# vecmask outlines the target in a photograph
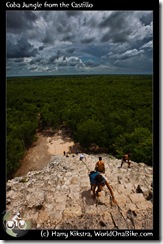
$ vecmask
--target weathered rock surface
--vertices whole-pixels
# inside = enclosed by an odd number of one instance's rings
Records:
[[[30,220],[32,225],[32,229],[42,228],[47,229],[153,229],[153,205],[152,201],[153,191],[153,168],[141,163],[132,162],[130,169],[124,163],[123,168],[119,168],[121,161],[117,159],[109,157],[106,153],[102,155],[86,155],[86,162],[81,162],[78,156],[73,157],[53,156],[50,163],[43,170],[30,172],[26,175],[22,177],[17,177],[7,182],[6,187],[6,197],[7,211],[11,211],[13,215],[18,211],[21,213],[21,217],[25,220]],[[118,205],[113,205],[111,201],[110,194],[106,186],[104,188],[99,198],[94,201],[90,187],[88,173],[93,170],[99,156],[102,156],[105,163],[106,171],[104,175],[112,187]]]

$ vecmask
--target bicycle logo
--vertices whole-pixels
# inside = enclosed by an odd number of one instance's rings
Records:
[[[25,221],[21,219],[23,218],[20,217],[20,213],[18,213],[11,219],[13,220],[8,220],[6,224],[6,227],[9,229],[14,229],[16,227],[22,230],[26,229],[27,225]]]
[[[19,238],[19,237],[23,236],[28,233],[28,230],[31,229],[31,221],[29,220],[25,221],[25,220],[21,218],[20,213],[18,212],[13,216],[10,211],[7,211],[3,218],[3,226],[7,234],[11,236]]]

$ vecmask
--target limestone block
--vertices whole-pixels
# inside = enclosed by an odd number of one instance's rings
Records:
[[[67,172],[65,175],[65,177],[71,177],[72,175],[72,173],[71,172]]]
[[[136,211],[137,210],[137,206],[136,205],[132,203],[128,203],[127,205],[126,203],[126,208],[132,211]]]
[[[85,178],[80,179],[80,185],[82,188],[86,187],[90,185],[90,183],[89,179],[85,177]]]
[[[130,198],[133,204],[134,203],[138,203],[146,201],[145,200],[145,199],[142,193],[132,193],[130,196]]]
[[[62,221],[62,216],[63,212],[60,208],[60,210],[58,209],[54,211],[50,214],[50,223],[53,224],[57,225],[58,223]]]
[[[68,190],[70,187],[70,185],[65,184],[60,187],[62,192],[65,190]]]
[[[127,193],[131,193],[135,191],[135,189],[133,183],[128,182],[130,183],[125,183],[124,186],[125,190],[126,188]]]
[[[69,198],[76,201],[79,201],[80,196],[79,192],[75,191],[71,191],[69,195]]]
[[[143,167],[144,169],[145,165],[144,163],[143,163],[139,163],[139,167]]]
[[[105,213],[102,217],[102,219],[104,223],[105,224],[107,229],[114,229],[115,227],[113,222],[113,218],[112,220],[111,216],[109,212],[105,212]]]
[[[85,214],[96,215],[97,211],[97,209],[95,205],[86,205],[84,209],[84,212]]]
[[[51,211],[57,211],[55,212],[59,211],[63,212],[65,210],[66,206],[66,202],[61,203],[63,204],[53,204],[53,210]]]
[[[43,203],[45,199],[45,195],[44,191],[39,191],[41,192],[37,192],[37,194],[35,193],[31,193],[31,194],[26,196],[26,200],[27,202],[28,208],[34,208],[32,207],[37,208],[41,208],[43,205]]]
[[[39,215],[38,213],[37,224],[41,224],[48,221],[50,217],[49,211],[45,210],[40,210]]]
[[[112,220],[114,224],[114,228],[121,229],[128,229],[129,226],[127,220],[122,214],[121,212],[117,210],[118,211],[113,211],[110,213],[112,218]]]
[[[54,203],[47,203],[43,206],[48,210],[46,211],[52,211],[55,206]]]
[[[152,209],[153,208],[153,204],[149,201],[142,201],[144,202],[136,203],[137,208],[143,210],[145,210],[149,208]]]
[[[30,217],[24,218],[22,219],[27,220],[31,222],[31,227],[34,227],[36,224],[37,226],[39,213],[38,212],[34,212],[30,215],[28,216]]]
[[[142,185],[138,185],[136,191],[138,193],[142,193],[145,198],[147,198],[149,196],[149,192],[150,192],[148,188]]]
[[[63,211],[63,215],[65,219],[72,217],[76,217],[81,215],[82,214],[82,210],[80,205],[75,205],[77,206],[72,206],[68,207]]]
[[[59,194],[61,195],[56,195],[54,201],[55,199],[55,202],[60,204],[66,202],[66,195]]]
[[[121,207],[125,206],[127,202],[127,198],[128,198],[126,195],[114,194],[115,196],[115,198],[119,206]]]
[[[71,182],[70,180],[70,184],[74,184],[72,185],[77,184],[78,184],[79,180],[79,178],[77,177],[72,177]]]
[[[123,193],[125,190],[124,185],[120,185],[122,184],[118,185],[117,184],[117,188],[116,186],[118,192],[121,193]]]
[[[7,191],[6,197],[12,199],[16,199],[18,194],[18,193],[12,190],[11,189],[8,193]]]

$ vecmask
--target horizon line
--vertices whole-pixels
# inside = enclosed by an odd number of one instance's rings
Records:
[[[153,73],[129,73],[123,74],[125,73],[119,74],[99,74],[93,73],[95,74],[58,74],[48,75],[44,74],[40,75],[42,74],[38,75],[40,74],[35,75],[29,74],[31,75],[6,75],[6,78],[19,77],[37,77],[48,76],[52,77],[57,76],[93,76],[95,75],[100,76],[104,76],[119,75],[117,76],[122,75],[153,75]]]

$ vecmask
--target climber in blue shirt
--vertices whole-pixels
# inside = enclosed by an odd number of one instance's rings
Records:
[[[112,197],[114,203],[117,203],[114,196],[113,192],[108,182],[107,181],[99,172],[95,171],[91,171],[89,174],[90,181],[91,187],[92,192],[93,190],[93,197],[95,198],[97,195],[99,198],[100,194],[99,191],[100,193],[105,185],[106,185],[109,190]],[[97,191],[96,189],[97,187]]]

